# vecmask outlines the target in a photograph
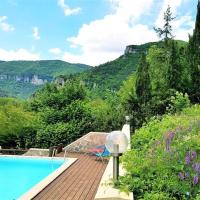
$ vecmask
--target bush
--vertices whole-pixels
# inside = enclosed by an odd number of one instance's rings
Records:
[[[66,145],[72,142],[91,130],[92,126],[92,120],[91,111],[85,105],[85,98],[86,93],[84,87],[78,83],[73,81],[68,81],[64,87],[60,87],[54,84],[47,84],[42,90],[38,91],[35,95],[30,101],[29,105],[30,109],[37,112],[40,118],[41,124],[37,131],[35,144],[34,146],[45,148],[56,145],[60,143]]]
[[[176,92],[174,96],[171,96],[171,103],[168,109],[169,109],[169,111],[173,113],[182,111],[183,109],[188,107],[190,106],[190,102],[189,97],[187,94],[188,93],[184,94],[180,92]]]
[[[132,149],[122,157],[122,161],[123,165],[127,171],[127,174],[123,177],[121,177],[121,188],[134,192],[135,199],[163,199],[162,195],[164,194],[168,195],[168,199],[194,199],[200,192],[199,176],[200,172],[200,150],[199,146],[200,140],[200,106],[197,105],[190,108],[185,109],[181,114],[173,116],[174,115],[166,115],[161,119],[153,119],[147,124],[135,132],[132,138]],[[150,198],[152,194],[154,196]]]
[[[161,192],[159,193],[147,193],[143,196],[145,197],[139,200],[175,200],[175,198],[170,198],[168,194],[166,193]]]
[[[25,142],[25,138],[27,135],[25,132],[27,129],[33,133],[37,124],[37,116],[33,114],[35,113],[29,112],[27,112],[24,108],[23,103],[14,99],[4,98],[0,98],[0,145],[4,148],[13,148],[20,147],[24,148],[26,146]]]

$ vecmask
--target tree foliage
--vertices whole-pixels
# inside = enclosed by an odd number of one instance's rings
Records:
[[[200,2],[198,2],[197,10],[197,14],[196,19],[195,28],[191,37],[190,35],[187,54],[188,56],[188,63],[190,67],[191,73],[191,83],[190,94],[192,101],[196,103],[200,102],[200,62]]]
[[[146,60],[146,56],[147,55],[143,54],[139,63],[137,73],[136,86],[136,91],[137,99],[138,99],[140,104],[146,104],[151,98],[151,85],[149,73],[149,65]]]
[[[174,17],[172,17],[171,9],[169,5],[167,9],[165,13],[164,11],[164,23],[163,28],[158,28],[154,27],[154,29],[161,39],[162,37],[163,39],[164,40],[166,45],[168,45],[169,40],[173,38],[172,30],[171,21],[172,21],[176,18]]]
[[[180,114],[163,116],[162,120],[155,118],[150,121],[140,129],[138,129],[132,137],[132,150],[128,151],[122,158],[122,162],[127,172],[125,176],[121,177],[120,181],[122,189],[134,193],[134,199],[167,199],[171,200],[176,199],[196,199],[199,193],[200,185],[199,181],[195,181],[197,176],[199,176],[199,168],[194,168],[199,161],[199,142],[200,126],[199,122],[200,116],[200,106],[197,105],[186,109]]]
[[[174,40],[173,40],[170,45],[170,52],[169,63],[167,75],[168,87],[175,90],[180,91],[181,91],[183,87],[182,86],[182,67],[180,62],[180,58],[178,46]]]
[[[92,118],[90,110],[85,106],[85,98],[86,93],[84,87],[76,82],[72,81],[68,81],[63,88],[55,84],[48,84],[33,97],[30,103],[30,109],[37,112],[40,116],[41,124],[37,132],[36,141],[37,139],[37,146],[47,148],[53,145],[58,145],[56,144],[62,143],[66,145],[72,142],[83,135],[91,130],[92,124]]]
[[[23,148],[27,147],[26,144],[31,143],[31,139],[27,133],[27,130],[34,134],[36,129],[37,123],[37,117],[34,113],[26,111],[24,107],[22,102],[17,101],[14,99],[4,98],[0,98],[0,143],[2,147],[7,148],[13,147],[13,148],[17,147],[21,147]]]

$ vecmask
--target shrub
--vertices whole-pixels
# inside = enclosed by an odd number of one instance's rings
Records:
[[[173,111],[173,113],[182,111],[183,109],[188,107],[190,106],[190,102],[189,97],[186,92],[186,94],[184,94],[182,93],[177,91],[174,96],[171,96],[171,103],[169,108],[168,108],[172,113]]]
[[[63,88],[54,84],[48,84],[42,89],[38,91],[32,99],[30,99],[29,105],[29,109],[37,112],[37,113],[40,118],[40,126],[37,131],[35,144],[34,146],[46,148],[62,143],[66,145],[72,142],[80,137],[84,134],[89,132],[92,128],[92,118],[90,109],[86,106],[85,100],[86,96],[85,88],[77,82],[73,81],[68,81]]]
[[[120,178],[121,188],[134,192],[135,199],[165,199],[164,196],[168,199],[195,199],[200,192],[200,185],[199,181],[200,175],[200,149],[199,145],[200,141],[200,106],[193,106],[193,107],[185,109],[181,114],[173,116],[174,115],[166,115],[161,119],[153,119],[147,124],[135,132],[132,138],[132,149],[122,157],[122,161],[123,165],[127,171],[126,175]]]
[[[30,130],[28,131],[34,132],[37,124],[37,116],[32,112],[27,112],[24,108],[23,102],[18,101],[14,99],[4,98],[0,98],[0,145],[4,148],[13,148],[20,147],[24,148],[26,145],[25,143],[25,139],[27,135],[24,130]]]

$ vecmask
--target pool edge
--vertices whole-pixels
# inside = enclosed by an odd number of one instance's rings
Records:
[[[45,178],[38,183],[29,190],[24,194],[17,199],[21,200],[30,200],[34,198],[36,196],[45,188],[52,182],[68,168],[76,161],[77,161],[77,158],[66,158],[67,162],[66,162],[60,166],[60,167],[50,174]]]

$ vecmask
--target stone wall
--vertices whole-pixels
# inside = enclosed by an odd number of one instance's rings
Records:
[[[49,149],[43,149],[35,148],[31,148],[28,150],[29,151],[25,153],[24,156],[49,156]]]

